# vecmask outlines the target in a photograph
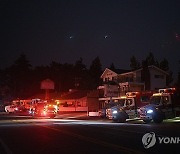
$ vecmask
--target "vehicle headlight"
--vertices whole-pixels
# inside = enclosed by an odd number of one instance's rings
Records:
[[[57,112],[58,109],[58,106],[57,105],[53,105],[53,106]]]
[[[112,112],[114,113],[112,114],[117,114],[117,110],[116,110]]]
[[[154,110],[150,109],[148,110],[147,111],[148,115],[149,114],[153,113],[153,111]]]
[[[43,114],[46,115],[46,111],[43,111]]]

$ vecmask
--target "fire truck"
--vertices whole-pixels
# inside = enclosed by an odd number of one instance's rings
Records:
[[[146,123],[148,123],[152,121],[152,120],[156,123],[161,123],[164,119],[173,118],[180,115],[180,91],[175,88],[168,88],[164,89],[159,89],[159,92],[154,94],[153,95],[150,100],[150,104],[140,108],[140,118]]]
[[[116,122],[125,122],[127,118],[128,119],[131,119],[139,117],[139,109],[143,106],[147,105],[149,102],[149,100],[153,93],[152,91],[143,91],[141,92],[128,92],[127,91],[126,96],[121,97],[121,102],[125,102],[124,103],[123,105],[118,105],[113,107],[109,109],[107,109],[107,115],[108,119],[111,119]]]
[[[58,109],[58,108],[57,104],[53,101],[41,101],[37,102],[33,104],[32,105],[29,111],[29,114],[33,116],[34,117],[42,116],[47,117],[53,118],[57,115]]]
[[[20,113],[25,113],[29,110],[31,102],[31,100],[25,100],[15,99],[17,100],[13,100],[10,105],[6,106],[5,107],[5,111],[11,113],[17,113],[15,114]]]

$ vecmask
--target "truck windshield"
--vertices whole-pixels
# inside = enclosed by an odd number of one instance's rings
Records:
[[[161,96],[152,96],[150,100],[150,104],[152,104],[159,105],[161,100]]]
[[[123,106],[124,106],[125,102],[125,99],[121,99],[118,101],[118,105]]]

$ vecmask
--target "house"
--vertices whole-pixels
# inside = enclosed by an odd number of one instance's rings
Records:
[[[87,103],[87,95],[88,91],[84,90],[85,91],[79,90],[70,90],[70,91],[64,94],[60,97],[58,98],[59,104],[59,111],[86,111],[88,110]]]
[[[49,94],[50,98],[51,99],[55,100],[59,107],[59,111],[82,111],[95,112],[99,110],[99,100],[98,102],[99,95],[99,91],[97,90],[91,90],[93,91],[88,90],[84,90],[70,89],[69,91],[64,93],[60,93],[52,92]],[[38,94],[28,99],[36,98],[44,100],[45,96],[45,94]]]
[[[135,91],[150,90],[154,90],[166,87],[166,78],[168,74],[168,73],[157,67],[153,65],[152,65],[145,68],[141,68],[133,71],[125,70],[119,70],[121,69],[116,70],[112,70],[108,68],[107,67],[101,76],[101,77],[103,81],[104,85],[99,87],[100,89],[104,89],[105,98],[106,96],[117,97],[123,95],[127,92],[130,91]],[[107,90],[108,88],[111,89],[113,89],[109,87],[113,85],[110,83],[115,83],[113,84],[117,86],[112,88],[115,90]],[[108,91],[111,93],[107,94],[107,92]],[[118,90],[118,95],[117,93]]]

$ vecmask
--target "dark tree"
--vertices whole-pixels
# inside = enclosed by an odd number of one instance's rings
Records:
[[[111,62],[110,69],[113,71],[116,69],[113,62],[112,64]]]
[[[98,84],[99,86],[100,81],[100,77],[102,73],[102,67],[99,57],[96,57],[92,62],[90,66],[89,72],[91,84],[88,85],[92,88],[91,89],[97,88]]]
[[[166,80],[166,85],[169,86],[170,86],[170,85],[173,81],[173,72],[169,70],[168,73]]]
[[[164,70],[165,71],[169,71],[169,64],[167,60],[167,59],[164,58],[159,64],[160,69]]]
[[[86,66],[87,65],[83,64],[83,59],[81,58],[75,62],[75,66],[74,67],[76,74],[76,76],[81,76],[81,73],[85,71],[86,71]]]
[[[159,64],[157,60],[156,61],[152,52],[150,52],[148,56],[146,58],[146,60],[145,60],[148,66],[153,65],[159,67]]]
[[[141,77],[141,82],[142,80],[145,84],[145,90],[149,90],[151,88],[150,85],[151,85],[150,80],[150,74],[147,62],[146,60],[142,62],[142,66]]]
[[[75,62],[74,70],[75,74],[74,81],[75,88],[81,89],[85,89],[86,87],[86,80],[85,80],[87,73],[87,69],[85,64],[83,64],[83,59],[81,58]]]
[[[65,63],[61,65],[63,66],[62,67],[60,71],[61,72],[61,76],[60,81],[61,79],[60,83],[61,83],[60,87],[61,91],[66,91],[75,87],[75,74],[76,74],[74,69],[74,65],[72,64]]]
[[[169,64],[167,60],[167,59],[164,58],[159,64],[160,69],[161,69],[167,72],[168,73],[166,81],[166,85],[168,86],[172,83],[173,79],[172,75],[173,77],[173,73],[170,69],[169,71]]]
[[[139,69],[140,68],[140,64],[136,58],[134,57],[136,56],[132,56],[130,59],[130,68],[133,70]]]
[[[19,58],[16,60],[15,61],[13,65],[13,67],[17,70],[21,72],[25,71],[25,72],[30,70],[32,66],[31,65],[27,59],[26,55],[25,54],[21,54]]]
[[[180,60],[179,62],[179,69],[178,74],[177,83],[176,84],[179,89],[180,87]]]
[[[62,82],[61,84],[62,81],[62,78],[63,74],[61,70],[62,70],[62,64],[58,63],[54,61],[53,60],[50,64],[51,76],[50,78],[54,81],[55,85],[55,91],[60,92],[62,87],[61,86]]]
[[[8,87],[10,87],[12,94],[15,97],[25,97],[29,96],[31,92],[29,88],[31,85],[31,73],[32,71],[31,66],[25,54],[21,54],[20,56],[14,63],[11,67],[7,69],[7,81]]]

